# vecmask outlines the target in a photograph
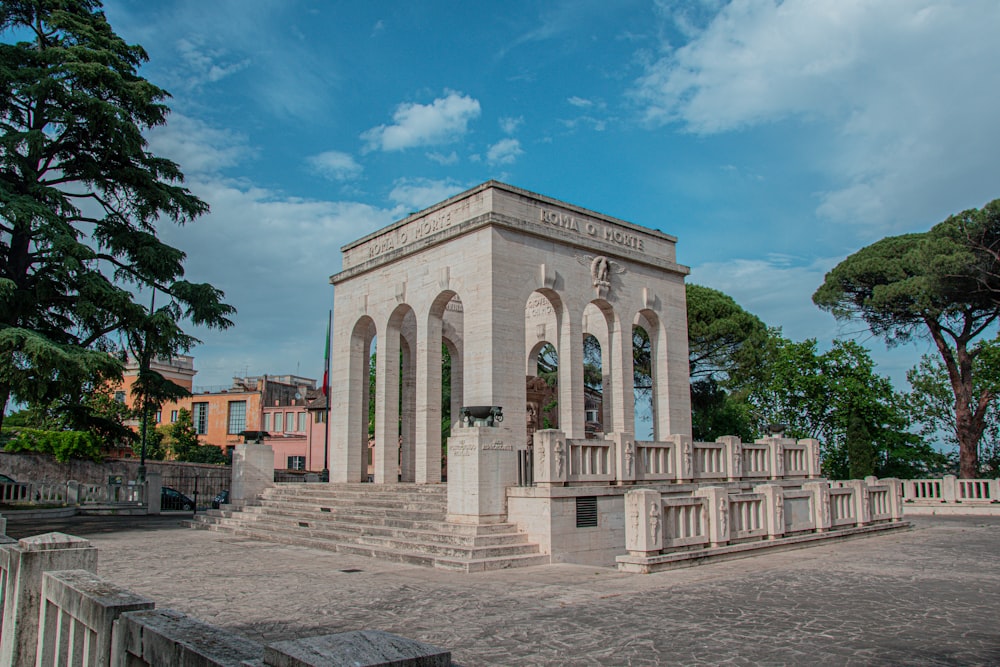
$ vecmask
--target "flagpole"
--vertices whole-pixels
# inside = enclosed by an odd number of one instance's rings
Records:
[[[332,320],[332,309],[328,313],[328,326],[326,336],[323,389],[327,404],[326,417],[324,432],[324,468],[322,474],[322,479],[329,483],[329,440],[331,405],[329,378],[330,356],[330,340]]]

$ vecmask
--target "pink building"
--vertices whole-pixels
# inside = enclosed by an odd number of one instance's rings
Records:
[[[261,430],[267,433],[262,442],[274,448],[275,470],[287,470],[321,472],[326,464],[324,455],[327,400],[316,386],[316,380],[294,376],[267,376],[270,383],[290,388],[279,395],[271,395],[262,406]]]

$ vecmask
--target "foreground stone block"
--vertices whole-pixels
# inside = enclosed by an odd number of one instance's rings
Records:
[[[447,667],[451,665],[451,653],[431,645],[379,631],[356,631],[274,643],[264,648],[264,664],[275,667]]]
[[[259,666],[264,647],[259,644],[180,613],[169,610],[150,610],[124,613],[114,623],[111,663],[112,667],[151,667],[181,665],[203,667],[243,667],[247,663]]]
[[[43,573],[58,570],[78,570],[97,571],[97,550],[88,540],[61,533],[48,533],[22,539],[15,545],[4,545],[0,550],[0,570],[6,573],[2,635],[0,639],[0,665],[34,664],[38,638],[38,632]]]
[[[274,486],[274,452],[272,447],[268,445],[250,444],[240,444],[235,447],[233,458],[232,473],[232,485],[231,496],[234,501],[254,499],[262,493],[265,488]]]

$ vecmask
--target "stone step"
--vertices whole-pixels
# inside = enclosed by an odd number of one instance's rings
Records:
[[[526,535],[517,531],[516,527],[511,524],[498,524],[506,528],[504,532],[492,531],[485,534],[444,532],[433,528],[420,530],[389,526],[355,524],[314,516],[278,514],[257,514],[232,517],[211,517],[221,523],[231,521],[235,524],[246,525],[252,524],[259,527],[274,527],[279,530],[290,528],[294,530],[307,529],[314,531],[328,533],[335,539],[349,539],[376,538],[420,544],[425,543],[456,546],[479,547],[496,547],[505,546],[520,547],[528,543]]]
[[[263,505],[245,508],[244,512],[252,514],[264,514],[275,511],[297,512],[321,516],[347,518],[364,522],[380,521],[395,518],[404,518],[412,520],[437,521],[444,521],[446,515],[439,511],[411,510],[400,510],[388,508],[370,508],[358,506],[331,508],[327,512],[317,506],[298,503],[279,504],[270,503]]]
[[[443,485],[386,485],[362,484],[355,486],[347,486],[323,484],[280,484],[265,490],[265,495],[278,494],[329,495],[344,498],[385,497],[408,497],[447,498],[447,487]]]
[[[215,524],[187,521],[186,524],[193,528],[211,530],[220,530],[237,535],[256,538],[277,543],[310,547],[420,566],[466,572],[477,572],[518,567],[524,567],[551,563],[549,556],[541,554],[524,554],[504,556],[467,558],[458,558],[414,552],[407,550],[388,549],[373,545],[360,545],[313,538],[306,536],[265,531],[247,527],[223,527]]]
[[[361,506],[374,509],[405,510],[446,513],[446,502],[415,501],[407,499],[367,499],[359,501],[353,499],[299,496],[270,496],[262,498],[259,503],[260,506],[271,506],[292,504],[304,507],[308,507],[315,511],[319,511],[323,508],[351,508]]]

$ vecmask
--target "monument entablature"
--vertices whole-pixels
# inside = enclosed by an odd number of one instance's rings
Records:
[[[686,275],[689,269],[676,263],[676,237],[538,195],[493,180],[467,191],[342,247],[343,271],[330,279],[334,285],[344,280],[483,227],[506,228],[577,247],[597,256],[615,256],[659,269]]]

